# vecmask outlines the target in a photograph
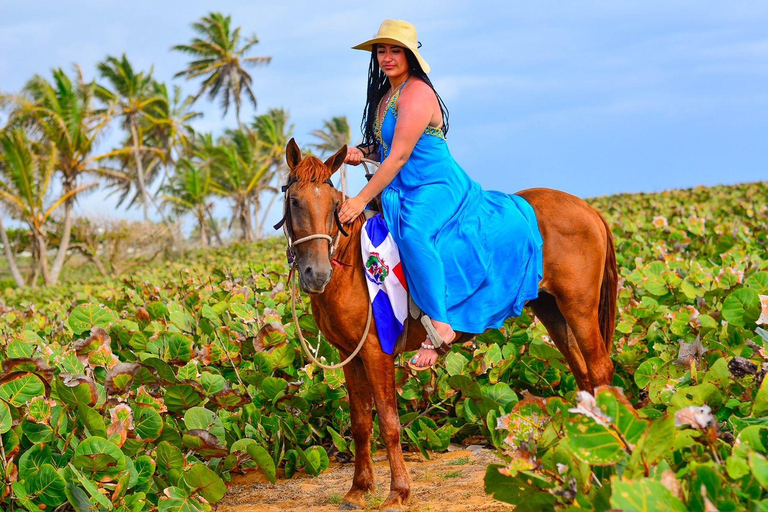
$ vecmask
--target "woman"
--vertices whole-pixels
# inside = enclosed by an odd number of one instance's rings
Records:
[[[526,301],[537,297],[542,268],[541,238],[532,207],[522,198],[493,191],[484,191],[458,166],[449,153],[445,139],[448,129],[448,111],[427,76],[429,66],[419,53],[415,27],[404,21],[385,20],[375,37],[352,48],[371,51],[367,99],[363,121],[364,139],[360,146],[349,149],[345,162],[356,166],[363,158],[378,154],[381,164],[374,176],[357,196],[346,200],[339,211],[341,221],[346,223],[360,215],[367,203],[380,193],[386,223],[399,248],[407,282],[414,301],[430,318],[443,343],[453,342],[454,331],[480,333],[487,328],[500,327],[506,318],[519,315]],[[429,368],[437,359],[436,347],[427,340],[410,363],[420,369]]]

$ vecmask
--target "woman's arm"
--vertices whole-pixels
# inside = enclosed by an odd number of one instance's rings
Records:
[[[429,124],[434,114],[434,108],[439,108],[433,91],[424,82],[415,81],[403,89],[398,101],[398,117],[392,143],[392,147],[388,156],[368,183],[356,197],[348,199],[343,205],[340,211],[340,222],[349,222],[360,214],[367,203],[377,196],[394,178],[409,158],[417,142]]]

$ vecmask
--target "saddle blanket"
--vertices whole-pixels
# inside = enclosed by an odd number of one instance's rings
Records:
[[[408,311],[408,302],[407,285],[401,262],[398,248],[391,235],[381,214],[381,212],[366,220],[361,233],[361,249],[372,311],[382,349],[386,354],[392,354],[397,340],[403,330]]]

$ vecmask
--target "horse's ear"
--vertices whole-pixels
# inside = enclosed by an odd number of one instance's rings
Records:
[[[286,161],[288,166],[292,171],[299,164],[302,158],[301,151],[299,147],[294,138],[291,138],[287,145],[286,150]]]
[[[339,151],[327,159],[324,164],[330,170],[331,174],[335,173],[341,166],[343,164],[347,154],[347,145],[344,145]]]

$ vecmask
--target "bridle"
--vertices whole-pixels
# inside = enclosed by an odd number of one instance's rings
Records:
[[[278,223],[274,225],[274,229],[279,229],[282,225],[287,241],[287,251],[288,261],[292,266],[295,259],[295,253],[293,248],[298,245],[305,242],[317,239],[325,239],[329,244],[329,259],[333,261],[333,256],[338,246],[340,235],[349,236],[343,227],[338,214],[338,210],[334,208],[334,217],[338,230],[334,237],[328,234],[316,233],[294,240],[293,228],[290,205],[290,197],[289,190],[291,186],[299,181],[295,176],[289,179],[288,183],[282,186],[281,190],[284,194],[284,214],[282,218]],[[336,190],[330,178],[321,183],[327,184]]]
[[[329,245],[329,260],[334,263],[333,256],[338,246],[340,235],[349,236],[343,227],[339,218],[338,210],[334,207],[334,216],[338,230],[334,236],[320,233],[313,234],[294,240],[290,203],[289,188],[299,180],[293,176],[281,189],[284,194],[284,216],[274,227],[277,231],[282,225],[287,241],[287,253],[290,269],[288,278],[291,288],[291,300],[292,314],[297,334],[305,353],[312,362],[322,368],[331,370],[343,367],[351,361],[360,352],[369,333],[372,317],[372,305],[368,302],[368,311],[366,325],[362,336],[355,349],[346,359],[339,363],[331,365],[324,364],[317,359],[321,341],[318,333],[318,343],[313,355],[308,344],[301,331],[295,305],[297,296],[295,271],[297,263],[293,248],[300,244],[311,240],[320,239],[326,240]],[[330,178],[322,182],[329,185],[335,190]]]

